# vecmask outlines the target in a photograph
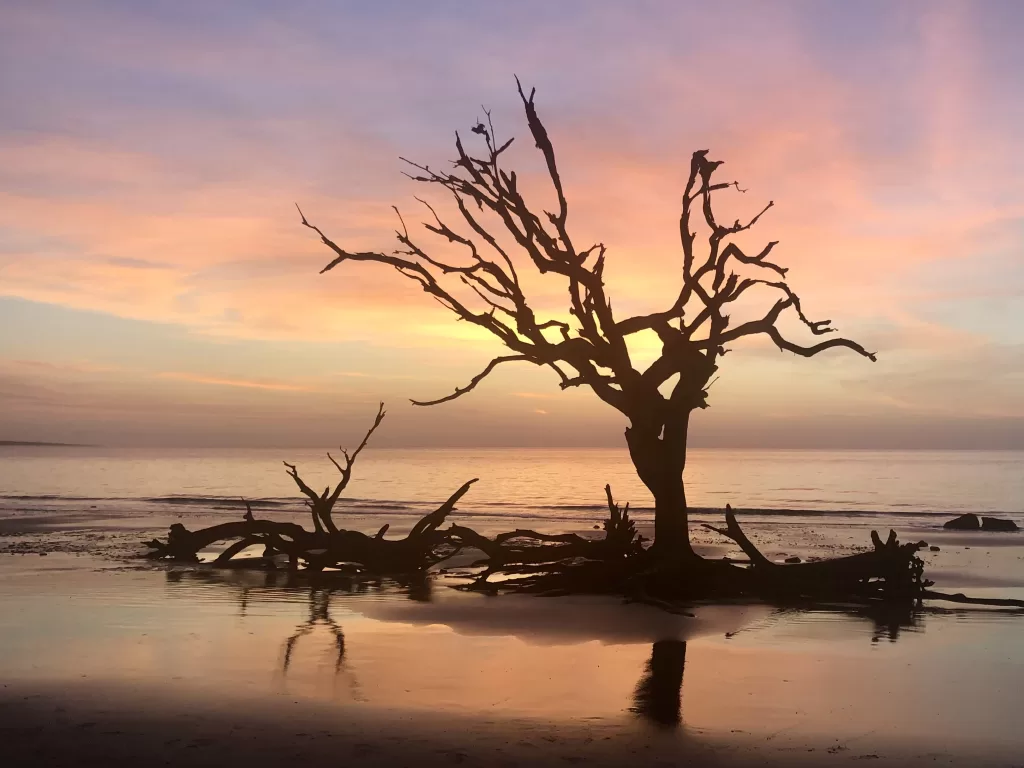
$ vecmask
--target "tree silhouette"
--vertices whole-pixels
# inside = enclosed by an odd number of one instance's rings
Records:
[[[516,171],[503,168],[501,158],[513,140],[498,143],[489,114],[471,129],[483,147],[479,155],[470,154],[456,133],[457,157],[450,172],[408,161],[411,180],[448,190],[461,219],[460,232],[446,224],[432,205],[421,200],[431,218],[422,226],[448,243],[440,249],[459,248],[466,257],[461,261],[446,260],[411,235],[399,213],[398,249],[388,253],[347,251],[299,214],[337,256],[321,272],[350,261],[385,264],[415,283],[460,319],[489,331],[512,352],[495,358],[465,385],[446,396],[414,404],[432,405],[453,400],[472,390],[499,365],[522,361],[554,370],[562,388],[585,386],[629,420],[625,435],[632,462],[655,501],[655,551],[692,556],[688,534],[686,497],[683,480],[690,413],[706,406],[709,383],[729,345],[747,336],[765,335],[781,349],[806,357],[834,348],[846,348],[874,360],[874,356],[854,341],[834,336],[807,346],[784,337],[777,322],[790,311],[814,337],[833,333],[829,320],[810,320],[786,280],[786,269],[768,259],[777,242],[770,242],[756,254],[747,254],[731,238],[751,228],[774,204],[770,202],[748,222],[720,223],[712,208],[713,196],[732,188],[741,192],[737,183],[712,179],[722,162],[709,160],[707,150],[694,151],[682,199],[679,229],[682,252],[681,286],[675,300],[664,310],[617,319],[604,280],[607,251],[603,242],[579,248],[568,231],[568,206],[551,141],[534,103],[535,88],[528,97],[516,80],[531,135],[542,156],[558,204],[549,212],[526,201]],[[521,280],[525,269],[561,280],[567,289],[568,315],[541,319]],[[772,302],[761,318],[731,326],[728,312],[739,298],[755,291],[772,295]],[[662,354],[644,369],[636,367],[627,342],[642,331],[658,334]],[[706,242],[698,254],[696,224],[705,230]]]

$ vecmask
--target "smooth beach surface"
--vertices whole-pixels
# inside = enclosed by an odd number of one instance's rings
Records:
[[[126,494],[56,493],[21,493],[7,464],[5,507],[0,517],[0,723],[5,738],[3,765],[276,765],[309,762],[363,765],[862,765],[1022,765],[1024,755],[1020,702],[1024,683],[1023,616],[1017,611],[946,606],[909,615],[874,613],[841,604],[811,611],[754,605],[694,606],[691,618],[602,597],[486,597],[450,589],[450,573],[415,584],[331,582],[313,586],[279,572],[212,571],[202,566],[152,565],[136,559],[142,539],[162,534],[171,521],[195,527],[238,515],[228,504],[132,501]],[[771,557],[843,555],[867,544],[869,530],[894,526],[903,540],[926,540],[940,551],[924,551],[929,576],[945,591],[1024,598],[1024,535],[942,531],[943,515],[901,514],[890,497],[888,511],[750,515],[742,523]],[[345,524],[369,530],[389,521],[398,534],[416,516],[367,507],[345,518]],[[531,519],[531,527],[587,531],[600,512]],[[735,554],[733,545],[708,531],[695,532],[701,551],[711,556]],[[510,527],[508,517],[488,511],[471,522],[486,532]],[[286,519],[299,512],[269,505],[258,513]],[[147,497],[167,498],[166,488],[151,479]],[[817,489],[842,486],[843,479],[824,477]],[[800,469],[807,478],[823,472],[820,465]],[[538,497],[533,510],[559,504]],[[758,491],[770,501],[786,491]],[[219,495],[200,487],[192,495]]]
[[[84,555],[6,555],[0,558],[0,712],[13,765],[97,765],[138,759],[173,765],[241,763],[266,766],[301,759],[354,759],[359,764],[624,764],[642,758],[645,764],[836,764],[859,759],[893,764],[1017,765],[1024,751],[1019,708],[1024,676],[1020,615],[998,610],[940,610],[910,618],[862,615],[852,608],[809,612],[754,606],[696,606],[695,619],[597,597],[548,598],[468,595],[435,583],[432,589],[404,589],[400,585],[309,587],[277,573],[215,572],[196,567],[140,570]],[[1011,554],[1019,566],[1021,549],[1004,545],[990,550]]]

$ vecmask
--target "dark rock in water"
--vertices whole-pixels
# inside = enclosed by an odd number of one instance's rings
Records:
[[[940,547],[938,546],[933,545],[929,547],[930,551],[936,552],[940,551]]]
[[[796,556],[787,557],[784,561],[787,564],[797,564],[802,562],[800,557]]]
[[[978,530],[1008,532],[1015,532],[1020,529],[1014,521],[991,517],[979,517],[972,513],[967,513],[943,524],[945,529],[962,530]]]
[[[981,530],[992,531],[1014,532],[1019,530],[1017,524],[1011,520],[1007,520],[990,517],[981,517]]]
[[[943,527],[946,529],[963,530],[980,530],[981,523],[977,515],[971,513],[967,513],[945,523]]]

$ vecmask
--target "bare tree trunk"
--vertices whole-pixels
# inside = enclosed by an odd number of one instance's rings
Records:
[[[690,546],[688,527],[688,512],[681,468],[664,479],[663,485],[655,491],[655,534],[654,549],[661,555],[674,558],[679,557],[697,557]]]
[[[631,458],[641,480],[654,496],[655,504],[655,535],[653,549],[661,558],[695,558],[689,539],[687,506],[683,476],[686,459],[686,426],[685,421],[673,430],[665,430],[664,438],[651,429],[644,430],[632,427],[625,431]]]

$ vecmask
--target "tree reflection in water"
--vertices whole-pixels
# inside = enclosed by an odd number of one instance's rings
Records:
[[[644,672],[634,691],[632,711],[644,719],[660,727],[671,728],[679,726],[682,720],[682,710],[681,701],[687,642],[678,640],[660,640],[653,644],[650,658],[645,666]]]
[[[282,678],[287,676],[300,641],[323,626],[332,634],[335,653],[334,666],[335,678],[347,677],[353,698],[362,699],[355,676],[345,665],[346,643],[344,630],[331,615],[331,602],[335,595],[350,596],[384,592],[418,602],[431,602],[433,581],[423,573],[413,577],[378,579],[355,578],[339,574],[328,581],[314,583],[276,570],[257,574],[209,570],[187,571],[167,571],[167,583],[187,582],[191,585],[235,587],[241,614],[246,614],[250,601],[284,593],[308,600],[308,616],[284,642],[282,660],[278,673]],[[682,726],[682,695],[687,645],[684,640],[664,639],[653,643],[650,656],[634,689],[629,710],[643,720],[659,728],[672,729]],[[921,632],[926,614],[960,612],[909,605],[903,606],[881,605],[854,605],[814,606],[788,605],[777,609],[768,616],[726,636],[768,631],[785,621],[815,614],[838,616],[870,624],[872,642],[899,640],[902,632]]]
[[[337,651],[335,666],[336,674],[341,668],[344,660],[345,648],[345,638],[343,630],[332,618],[330,614],[330,601],[333,590],[312,588],[309,595],[309,618],[297,627],[296,631],[285,642],[282,671],[286,674],[290,665],[293,652],[296,644],[299,639],[313,632],[318,625],[326,626],[333,634]]]

